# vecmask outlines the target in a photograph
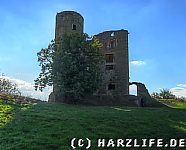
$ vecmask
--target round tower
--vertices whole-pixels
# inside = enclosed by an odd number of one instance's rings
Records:
[[[56,18],[56,22],[55,35],[55,39],[59,38],[60,37],[65,34],[69,34],[76,33],[83,34],[84,19],[83,18],[80,14],[74,11],[62,11],[64,12],[57,13]]]

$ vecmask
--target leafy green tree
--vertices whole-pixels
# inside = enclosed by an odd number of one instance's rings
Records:
[[[20,95],[20,92],[17,87],[17,84],[13,83],[9,80],[2,77],[0,79],[0,93],[11,94],[16,95]]]
[[[53,57],[55,49],[56,49],[56,45],[54,41],[52,40],[50,44],[49,44],[47,48],[43,49],[40,50],[37,54],[38,58],[39,66],[41,66],[41,71],[38,78],[35,81],[35,87],[36,91],[38,88],[41,92],[46,86],[51,86],[53,85],[52,72]]]
[[[40,63],[41,68],[41,72],[39,76],[35,81],[36,89],[38,88],[41,90],[48,85],[53,85],[55,94],[59,97],[70,96],[74,98],[81,98],[87,94],[91,94],[96,91],[99,87],[101,83],[102,77],[101,69],[101,65],[103,62],[103,57],[100,49],[102,45],[96,38],[91,38],[86,34],[81,35],[77,34],[70,35],[64,35],[61,39],[56,41],[56,43],[52,43],[47,49],[42,49],[38,54],[38,60]]]
[[[162,89],[161,91],[160,89],[160,94],[159,94],[161,98],[166,99],[174,99],[175,98],[175,94],[174,96],[171,91],[167,89]]]

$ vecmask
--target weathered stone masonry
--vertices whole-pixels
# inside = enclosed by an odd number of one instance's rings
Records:
[[[62,35],[67,34],[71,34],[76,33],[83,34],[84,22],[84,20],[82,16],[78,13],[73,11],[62,11],[64,12],[57,13],[56,18],[56,22],[55,35],[55,39],[57,39],[61,37]]]
[[[67,35],[76,33],[81,34],[83,34],[84,23],[84,19],[79,13],[72,11],[62,11],[64,12],[57,13],[56,18],[55,36],[55,40],[57,40],[63,36],[63,35],[67,34]],[[49,102],[63,102],[63,98],[62,100],[60,93],[59,95],[60,91],[61,93],[60,89],[57,84],[54,83],[53,88],[53,92],[50,94],[49,98]]]
[[[117,30],[115,31],[108,31],[101,33],[97,35],[96,36],[103,45],[102,49],[101,49],[103,53],[105,56],[105,64],[103,67],[104,73],[104,77],[103,94],[107,95],[111,95],[115,94],[120,95],[128,95],[129,93],[129,69],[128,50],[128,31],[126,30]]]
[[[152,99],[149,94],[144,84],[136,82],[129,83],[129,69],[128,46],[128,30],[115,30],[107,31],[100,33],[94,36],[104,45],[101,49],[102,52],[105,57],[105,62],[102,67],[103,71],[103,85],[101,89],[100,94],[92,98],[88,98],[89,104],[102,105],[119,105],[138,106],[142,106],[142,101],[144,106],[150,106],[155,105],[159,106],[160,104]],[[57,13],[56,17],[55,40],[56,40],[65,34],[71,34],[75,33],[82,34],[84,33],[84,18],[78,13],[74,11],[65,11]],[[56,93],[60,92],[58,87],[54,82],[53,91],[49,97],[49,102],[63,102],[62,98]],[[137,96],[129,95],[129,84],[137,84]],[[87,103],[87,99],[83,102]]]
[[[128,95],[129,93],[129,66],[128,61],[129,63],[128,56],[128,31],[126,30],[118,30],[114,31],[108,31],[95,35],[103,45],[102,49],[101,50],[105,56],[105,65],[103,65],[103,73],[104,71],[103,78],[104,76],[102,90],[99,92],[103,95],[111,95],[115,94],[120,95]],[[83,34],[84,19],[83,18],[79,13],[72,11],[64,11],[60,13],[57,13],[56,18],[55,40],[59,38],[65,34],[71,34],[76,33]],[[58,90],[57,85],[54,84],[54,92],[58,94]],[[56,94],[55,98],[58,99],[57,96]]]

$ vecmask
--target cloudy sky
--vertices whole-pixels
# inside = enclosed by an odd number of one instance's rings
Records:
[[[157,93],[161,88],[171,89],[172,92],[178,96],[186,96],[186,25],[186,0],[109,0],[67,0],[33,0],[29,1],[21,0],[1,0],[0,9],[0,18],[1,22],[0,27],[0,74],[4,73],[5,77],[17,83],[25,95],[40,98],[47,101],[47,97],[51,89],[47,88],[44,93],[34,91],[33,84],[39,73],[40,69],[38,65],[36,53],[42,48],[47,47],[48,43],[54,38],[55,22],[55,17],[56,13],[66,10],[73,10],[83,14],[85,21],[85,27],[84,31],[90,35],[93,35],[108,30],[127,29],[129,32],[129,48],[130,70],[130,81],[137,81],[145,83],[150,92],[156,91]]]

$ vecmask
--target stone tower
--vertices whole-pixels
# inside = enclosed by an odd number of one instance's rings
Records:
[[[77,33],[82,34],[83,34],[84,19],[83,18],[80,14],[74,11],[62,11],[64,12],[57,13],[56,18],[56,22],[55,35],[55,39],[59,38],[60,37],[65,34]]]
[[[116,30],[114,31],[108,31],[100,33],[96,36],[103,45],[102,49],[101,49],[103,53],[105,56],[105,63],[103,67],[104,75],[103,74],[104,80],[103,89],[102,93],[105,95],[111,95],[116,94],[121,96],[124,95],[128,95],[129,93],[129,68],[128,49],[128,31],[126,30]]]
[[[57,40],[61,37],[66,34],[75,34],[73,33],[83,34],[84,19],[83,18],[80,14],[74,11],[63,11],[59,13],[57,13],[56,18],[55,36],[55,40]],[[61,93],[60,89],[56,83],[54,83],[53,88],[53,92],[50,94],[49,99],[50,102],[58,102],[62,101],[62,99],[60,93]]]

